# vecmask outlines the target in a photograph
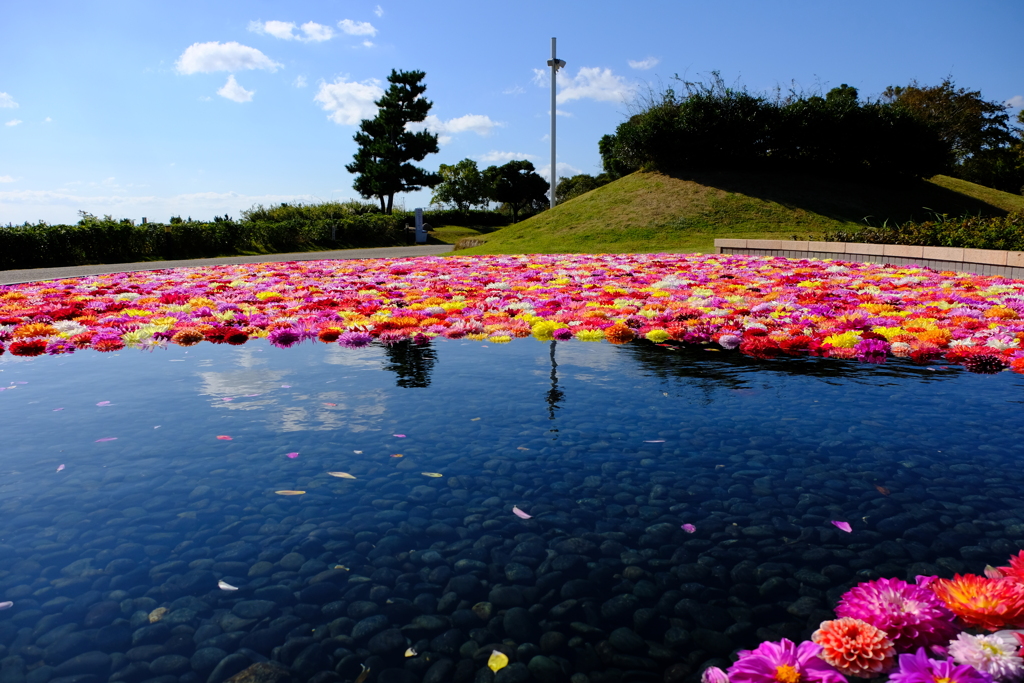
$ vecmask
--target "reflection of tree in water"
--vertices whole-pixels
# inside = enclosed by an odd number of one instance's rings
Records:
[[[408,388],[424,388],[430,385],[432,371],[437,361],[436,351],[430,345],[417,345],[408,340],[404,340],[395,344],[383,346],[387,359],[385,369],[396,373],[398,377],[395,384],[399,387]]]
[[[944,381],[958,376],[963,369],[953,366],[946,370],[937,370],[936,366],[920,366],[907,361],[889,358],[885,364],[862,363],[857,361],[799,356],[781,356],[770,359],[759,359],[734,351],[717,350],[718,346],[665,347],[642,341],[636,341],[616,348],[653,375],[664,380],[677,379],[704,389],[710,395],[711,390],[747,388],[771,375],[798,376],[812,377],[826,383],[835,384],[846,382],[877,384],[880,378],[911,378],[921,381]]]
[[[564,392],[558,388],[557,367],[557,363],[555,360],[555,355],[556,341],[552,340],[550,343],[550,351],[551,371],[550,375],[551,383],[551,387],[546,396],[546,400],[549,410],[549,420],[555,420],[555,410],[560,408],[559,403],[564,397]]]

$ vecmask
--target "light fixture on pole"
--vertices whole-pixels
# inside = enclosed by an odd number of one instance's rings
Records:
[[[566,61],[556,58],[556,38],[552,36],[551,43],[551,59],[547,61],[547,65],[551,68],[551,128],[550,132],[551,152],[550,179],[550,207],[554,208],[556,204],[556,198],[555,194],[556,188],[556,74],[559,69],[565,67]]]

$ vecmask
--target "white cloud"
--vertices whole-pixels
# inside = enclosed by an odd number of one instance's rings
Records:
[[[506,163],[513,160],[528,160],[532,161],[538,158],[536,155],[513,152],[491,151],[478,157],[481,161],[495,163]]]
[[[1006,101],[1005,104],[1013,108],[1024,108],[1024,96],[1020,95],[1015,95]]]
[[[293,83],[294,87],[299,88],[305,88],[308,84],[307,80],[305,76],[298,75]]]
[[[52,118],[50,117],[46,117],[44,120],[44,122],[48,122],[46,123],[52,122]]]
[[[5,123],[5,126],[11,127],[19,125],[20,124],[24,121],[16,119],[14,119]]]
[[[377,5],[374,11],[374,13],[377,17],[381,17],[384,15],[384,11],[381,5]]]
[[[550,69],[545,69],[533,68],[534,75],[531,79],[531,82],[538,86],[545,87],[550,85]]]
[[[255,21],[250,21],[248,28],[249,31],[261,34],[268,35],[281,39],[290,40],[297,38],[292,32],[296,27],[295,23],[272,20],[267,22]]]
[[[628,64],[631,68],[639,70],[648,70],[660,63],[660,59],[653,57],[647,57],[646,59],[637,61],[635,60],[628,60]]]
[[[331,27],[310,21],[301,25],[301,29],[306,36],[301,39],[307,42],[320,42],[330,40],[334,35],[334,31]]]
[[[518,85],[516,85],[505,89],[502,94],[511,95],[519,95],[525,93],[525,89]]]
[[[361,35],[376,36],[378,30],[368,22],[355,22],[349,19],[343,19],[336,24],[343,32],[349,35]]]
[[[362,43],[363,46],[369,48],[374,46],[373,42],[368,40],[364,40]]]
[[[242,45],[236,42],[221,43],[220,42],[195,43],[187,48],[176,62],[176,70],[182,74],[207,73],[219,71],[227,71],[231,72],[254,69],[263,69],[273,72],[284,65],[276,63],[257,49]]]
[[[0,108],[15,108],[19,107],[19,105],[12,96],[5,92],[0,92]]]
[[[252,100],[254,91],[249,91],[237,83],[233,74],[230,74],[224,86],[217,91],[217,94],[227,99],[240,103],[248,102]]]
[[[569,177],[583,173],[583,171],[565,162],[556,162],[556,173],[557,177]],[[546,179],[549,178],[550,167],[550,163],[549,163],[537,169],[537,173]]]
[[[346,81],[344,77],[339,77],[332,83],[320,82],[319,89],[314,99],[325,111],[329,112],[328,118],[339,125],[358,125],[361,120],[374,117],[378,110],[374,102],[382,97],[384,93],[379,80],[373,79],[361,83]]]
[[[575,100],[584,99],[620,103],[629,99],[634,94],[635,86],[627,82],[623,77],[614,75],[610,69],[597,67],[581,67],[574,78],[560,73],[558,77],[558,84],[562,87],[555,100],[559,103],[563,103]]]
[[[445,145],[451,142],[453,135],[464,132],[474,132],[482,136],[487,136],[496,127],[504,127],[504,123],[492,121],[488,116],[484,115],[470,114],[444,121],[433,115],[429,115],[423,122],[411,123],[406,126],[407,130],[414,131],[427,130],[438,135],[438,144]]]
[[[6,220],[16,224],[26,221],[46,220],[53,223],[73,223],[78,220],[77,211],[83,209],[98,215],[109,214],[119,217],[137,217],[146,216],[152,221],[166,221],[172,215],[189,215],[198,220],[205,220],[226,213],[233,215],[255,204],[272,205],[283,202],[294,203],[314,202],[319,200],[311,195],[250,195],[233,192],[219,193],[209,192],[168,196],[148,196],[110,193],[92,196],[82,192],[76,193],[63,190],[0,191],[0,211]]]
[[[16,181],[16,179],[9,175],[3,175],[5,176],[0,176],[0,183],[11,183]]]

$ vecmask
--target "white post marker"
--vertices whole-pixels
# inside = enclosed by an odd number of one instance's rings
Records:
[[[427,236],[423,226],[423,209],[418,207],[415,211],[415,228],[416,244],[425,244]]]
[[[558,70],[566,65],[565,61],[556,58],[556,38],[552,36],[551,43],[551,59],[546,62],[551,68],[551,128],[550,132],[551,150],[550,183],[550,207],[554,208],[556,204],[555,191],[556,187],[556,74]]]

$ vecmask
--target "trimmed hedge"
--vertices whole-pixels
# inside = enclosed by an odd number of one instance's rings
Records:
[[[857,231],[838,231],[825,234],[824,241],[967,248],[1018,251],[1024,251],[1024,212],[1018,211],[999,217],[966,216],[959,218],[950,218],[945,215],[937,216],[936,220],[919,223],[910,222],[895,226],[870,227]]]
[[[44,224],[0,227],[0,269],[27,268],[197,258],[250,253],[281,253],[340,248],[394,246],[408,244],[403,217],[375,214],[349,215],[336,218],[317,217],[313,220],[295,214],[278,220],[158,223],[135,226],[126,221],[95,220],[76,225],[50,225]]]

